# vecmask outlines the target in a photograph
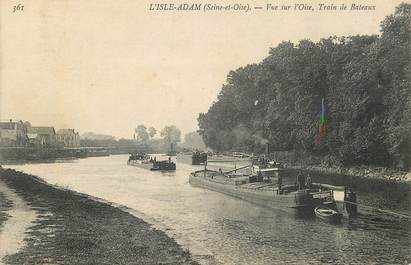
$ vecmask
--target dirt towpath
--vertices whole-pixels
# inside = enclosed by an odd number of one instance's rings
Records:
[[[0,226],[0,264],[4,264],[2,261],[5,256],[17,253],[24,245],[24,240],[27,235],[25,232],[28,230],[32,223],[37,218],[36,212],[32,210],[20,196],[13,190],[7,186],[4,182],[0,180],[0,192],[2,195],[2,201],[8,201],[8,208],[2,211],[5,213],[6,219]]]

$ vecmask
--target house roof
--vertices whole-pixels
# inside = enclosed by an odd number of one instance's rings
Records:
[[[50,135],[54,135],[55,133],[54,127],[38,126],[40,127],[35,126],[37,127],[29,127],[28,129],[28,133],[31,134],[35,134]]]
[[[15,128],[15,124],[17,123],[13,122],[0,122],[0,129],[9,130],[11,130]]]
[[[75,134],[75,133],[74,129],[59,129],[57,132],[57,134]]]
[[[14,130],[15,126],[20,124],[20,122],[4,121],[6,122],[0,122],[0,129],[9,130]]]

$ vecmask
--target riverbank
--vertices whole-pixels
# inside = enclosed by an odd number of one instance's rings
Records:
[[[366,179],[383,180],[392,182],[405,183],[411,183],[411,172],[404,171],[390,168],[380,167],[365,166],[347,167],[335,167],[331,166],[329,167],[322,165],[288,165],[289,168],[314,172],[319,172],[325,174],[335,174],[347,176],[352,177],[358,177]]]
[[[329,158],[327,159],[293,152],[281,151],[276,152],[270,153],[269,157],[274,160],[281,163],[286,167],[291,169],[307,171],[317,173],[339,175],[356,178],[379,180],[385,180],[390,182],[411,183],[411,173],[404,170],[394,168],[371,166],[355,166],[345,167],[341,165]],[[220,156],[216,158],[212,156],[207,159],[212,160],[216,160],[221,159],[232,160],[239,159],[227,156]],[[179,161],[186,163],[191,163],[191,160],[184,158]],[[247,159],[237,160],[237,164],[242,163],[239,161],[246,161]]]
[[[301,152],[281,151],[277,151],[270,154],[270,157],[289,168],[298,169],[329,174],[336,174],[351,177],[360,177],[366,179],[371,179],[384,180],[396,182],[411,182],[411,175],[407,171],[396,168],[383,167],[368,165],[346,166],[343,165],[336,160],[328,156],[314,156]]]
[[[37,217],[30,227],[25,233],[24,246],[19,252],[5,257],[2,261],[8,264],[198,264],[193,261],[189,252],[185,250],[163,232],[153,228],[146,222],[132,215],[106,203],[94,200],[87,196],[75,192],[54,187],[46,183],[39,178],[9,169],[0,169],[0,181],[4,183],[26,202],[29,207],[36,212]],[[6,222],[11,205],[7,200],[3,200],[3,195],[0,206],[0,226]]]

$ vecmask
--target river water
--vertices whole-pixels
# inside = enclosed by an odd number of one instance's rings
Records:
[[[366,212],[353,219],[344,219],[341,225],[327,224],[313,217],[302,217],[278,210],[269,209],[205,189],[191,187],[188,181],[189,173],[202,167],[177,162],[177,171],[173,173],[154,172],[126,165],[128,156],[124,155],[109,156],[51,163],[30,164],[6,166],[39,176],[48,182],[54,184],[129,207],[151,222],[160,227],[193,252],[197,259],[210,264],[329,264],[407,264],[411,262],[410,235],[410,223],[409,219],[386,215],[376,212]]]

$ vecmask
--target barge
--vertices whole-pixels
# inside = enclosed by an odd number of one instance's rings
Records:
[[[198,151],[197,151],[193,153],[191,157],[192,162],[190,163],[193,165],[198,165],[205,164],[207,160],[207,153]]]
[[[206,169],[192,172],[189,177],[189,182],[192,186],[204,188],[242,199],[253,203],[275,209],[291,209],[301,211],[308,211],[313,213],[315,207],[323,205],[331,208],[335,208],[335,203],[332,189],[327,189],[317,184],[310,183],[310,181],[299,176],[297,184],[291,185],[282,185],[282,167],[276,163],[265,161],[262,163],[249,166],[251,172],[240,173],[236,172],[241,168],[227,172]],[[308,182],[303,184],[302,179]]]
[[[169,160],[159,161],[157,161],[153,162],[153,165],[151,169],[149,170],[154,171],[175,171],[176,169],[176,165],[174,162],[173,163],[169,157]]]
[[[153,171],[172,171],[176,170],[176,164],[172,161],[170,156],[168,160],[158,161],[157,160],[155,156],[154,159],[149,156],[145,154],[131,154],[127,162],[127,164],[133,166]]]
[[[156,160],[154,160],[147,155],[142,153],[138,153],[136,154],[131,154],[127,162],[127,164],[133,166],[150,170],[153,166],[153,162]]]

